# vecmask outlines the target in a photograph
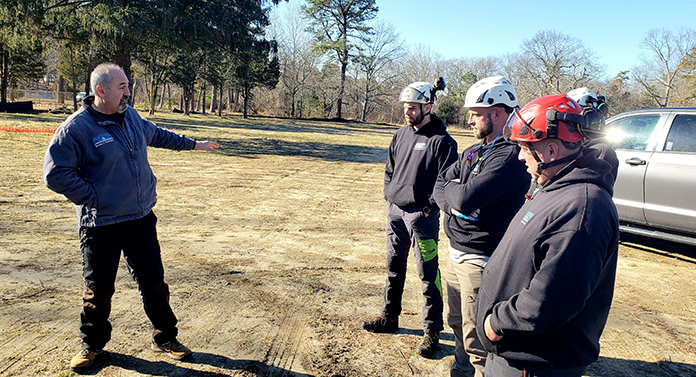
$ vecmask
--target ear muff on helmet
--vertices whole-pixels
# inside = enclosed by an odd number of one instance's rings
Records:
[[[549,137],[558,137],[557,129],[551,125],[557,125],[557,121],[562,121],[570,132],[578,132],[588,139],[592,139],[599,138],[604,136],[604,131],[605,121],[604,116],[601,111],[592,107],[582,109],[581,114],[563,113],[555,109],[547,111],[546,116],[549,123],[547,132]]]
[[[602,111],[598,109],[594,108],[588,108],[583,110],[582,115],[584,122],[580,128],[580,132],[589,139],[593,139],[600,138],[605,136],[605,117]]]
[[[595,105],[595,108],[599,110],[605,116],[603,117],[607,117],[609,111],[609,107],[604,96],[598,96],[598,99]]]

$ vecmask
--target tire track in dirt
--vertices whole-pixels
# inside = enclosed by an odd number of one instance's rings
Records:
[[[223,266],[213,267],[202,258],[195,261],[201,268],[226,281],[251,302],[262,307],[264,313],[282,314],[272,321],[278,324],[274,333],[262,342],[257,342],[250,358],[261,362],[253,367],[262,376],[282,376],[300,372],[301,367],[298,363],[302,351],[301,344],[310,331],[306,319],[311,313],[318,300],[319,295],[331,289],[312,280],[320,278],[322,273],[316,271],[328,268],[340,260],[334,256],[336,248],[332,243],[332,229],[323,226],[315,220],[333,217],[345,207],[337,204],[344,201],[351,193],[358,196],[371,195],[374,190],[365,188],[364,174],[355,174],[356,170],[365,171],[365,164],[349,164],[346,172],[328,169],[325,161],[303,161],[304,170],[293,168],[291,163],[280,162],[276,169],[268,169],[275,174],[265,174],[264,184],[254,192],[258,202],[244,204],[252,206],[246,216],[254,214],[260,217],[250,223],[259,243],[268,244],[271,250],[278,233],[288,234],[299,242],[282,249],[287,259],[278,269],[258,271],[231,271]],[[208,325],[203,331],[207,338],[214,338],[213,334],[220,331],[219,327]],[[257,259],[268,258],[272,266],[274,261],[270,255],[255,255]],[[320,194],[307,196],[307,191],[314,191],[321,187]],[[236,226],[240,225],[238,220],[230,219]],[[301,243],[306,240],[308,246],[306,250]],[[312,213],[312,216],[303,216],[302,212]],[[289,278],[292,284],[284,284]]]
[[[321,286],[317,287],[315,282],[302,281],[315,292],[296,297],[286,312],[276,335],[265,359],[266,363],[269,367],[263,376],[269,377],[286,375],[295,368],[295,361],[300,352],[300,344],[307,336],[309,329],[305,318],[309,315],[309,309],[316,304],[318,296],[322,290],[330,291],[329,287]],[[300,192],[307,192],[307,188],[320,187],[322,195],[314,195],[308,196],[293,205],[294,209],[307,210],[319,218],[325,217],[331,218],[338,207],[336,203],[336,194],[345,192],[347,187],[351,184],[354,174],[329,169],[325,161],[314,161],[307,169],[296,173],[304,176],[299,185]],[[300,257],[302,264],[306,266],[321,266],[327,262],[329,255],[333,250],[329,240],[325,240],[328,247],[315,247],[311,253],[303,253],[292,257]],[[303,280],[308,277],[312,280],[311,274],[304,272],[294,272],[293,277]],[[307,219],[300,224],[305,230],[307,226],[315,226],[314,222]],[[285,232],[291,231],[284,226],[281,230]],[[293,177],[294,181],[298,181],[298,177]]]
[[[306,337],[307,328],[304,324],[304,318],[306,314],[305,306],[309,303],[313,303],[316,298],[316,294],[287,310],[276,335],[265,357],[265,362],[268,367],[266,371],[262,376],[267,377],[276,377],[289,375],[294,368],[294,364],[297,357],[299,348],[302,341]]]
[[[294,303],[286,314],[266,358],[267,363],[270,367],[264,376],[275,376],[284,375],[288,371],[293,370],[294,361],[300,351],[300,343],[307,335],[309,331],[306,318],[310,313],[310,308],[318,302],[321,293],[330,294],[332,288],[312,279],[322,276],[321,269],[333,270],[332,261],[341,260],[335,257],[336,248],[333,244],[329,233],[331,229],[316,229],[317,224],[312,221],[304,221],[299,225],[305,230],[314,228],[326,237],[321,244],[315,244],[311,252],[305,252],[298,256],[304,266],[317,266],[306,270],[302,267],[293,273],[296,279],[301,280],[300,284],[313,289],[314,293],[297,297]],[[341,165],[349,171],[333,170],[326,166],[326,162],[316,162],[313,167],[301,172],[307,176],[304,184],[308,187],[321,187],[321,195],[317,195],[295,204],[293,208],[306,209],[319,218],[334,218],[341,215],[341,211],[345,209],[341,204],[348,202],[343,197],[350,197],[349,192],[356,196],[365,195],[371,193],[372,189],[365,190],[366,185],[360,184],[365,174],[355,174],[354,170],[363,170],[365,165]],[[286,227],[282,231],[290,231]]]

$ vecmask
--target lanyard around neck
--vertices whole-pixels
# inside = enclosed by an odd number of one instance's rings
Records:
[[[472,170],[472,171],[477,172],[480,166],[480,164],[489,154],[492,148],[496,142],[500,137],[502,134],[502,130],[496,137],[489,145],[486,151],[482,156],[478,158],[476,164]],[[474,153],[481,147],[484,145],[480,145],[480,146],[473,149],[467,159],[467,165],[470,166],[470,162],[472,158]]]

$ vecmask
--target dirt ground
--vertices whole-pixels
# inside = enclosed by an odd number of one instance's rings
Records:
[[[149,350],[149,327],[136,286],[122,264],[118,278],[111,319],[115,331],[105,353],[85,375],[106,376],[446,376],[453,359],[454,339],[450,328],[444,330],[441,349],[432,360],[419,357],[413,350],[422,336],[420,285],[411,260],[400,330],[396,335],[374,335],[360,329],[360,321],[379,313],[385,277],[384,255],[385,204],[382,197],[382,175],[389,142],[396,126],[229,117],[163,115],[151,118],[161,125],[194,138],[220,141],[220,153],[182,152],[150,149],[150,160],[158,180],[158,229],[172,305],[179,319],[180,340],[196,352],[190,362],[176,362]],[[38,133],[0,133],[0,376],[70,376],[69,360],[80,348],[77,326],[82,287],[81,266],[74,206],[42,183],[42,159],[51,135]],[[696,376],[696,290],[694,282],[696,251],[690,247],[627,236],[621,245],[615,299],[602,342],[601,358],[588,370],[587,376]],[[44,127],[60,124],[66,115],[0,115],[0,125]],[[474,141],[469,132],[452,130],[461,150]],[[446,238],[441,234],[440,269],[447,263]]]

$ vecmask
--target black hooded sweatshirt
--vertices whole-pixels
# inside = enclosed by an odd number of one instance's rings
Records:
[[[384,182],[384,197],[386,201],[392,203],[405,210],[419,210],[429,205],[429,200],[439,173],[457,160],[457,143],[447,132],[444,122],[432,113],[429,122],[416,130],[411,126],[405,126],[396,131],[390,144],[388,158],[385,169]]]
[[[490,256],[505,232],[510,221],[524,202],[531,178],[524,163],[518,159],[519,147],[500,137],[491,145],[485,142],[471,146],[464,151],[458,161],[449,167],[438,179],[433,192],[433,199],[444,212],[444,229],[452,247],[466,254],[477,254]],[[453,209],[464,215],[474,214],[468,220],[451,214]]]
[[[595,151],[583,150],[579,156],[536,192],[519,210],[484,270],[477,303],[476,320],[477,333],[486,349],[506,359],[511,365],[521,367],[527,366],[561,368],[586,366],[597,360],[599,353],[599,339],[606,323],[612,300],[617,262],[619,232],[618,215],[612,200],[613,180],[610,163],[598,158]],[[484,320],[490,313],[492,330],[503,337],[499,342],[491,342],[485,335]]]

